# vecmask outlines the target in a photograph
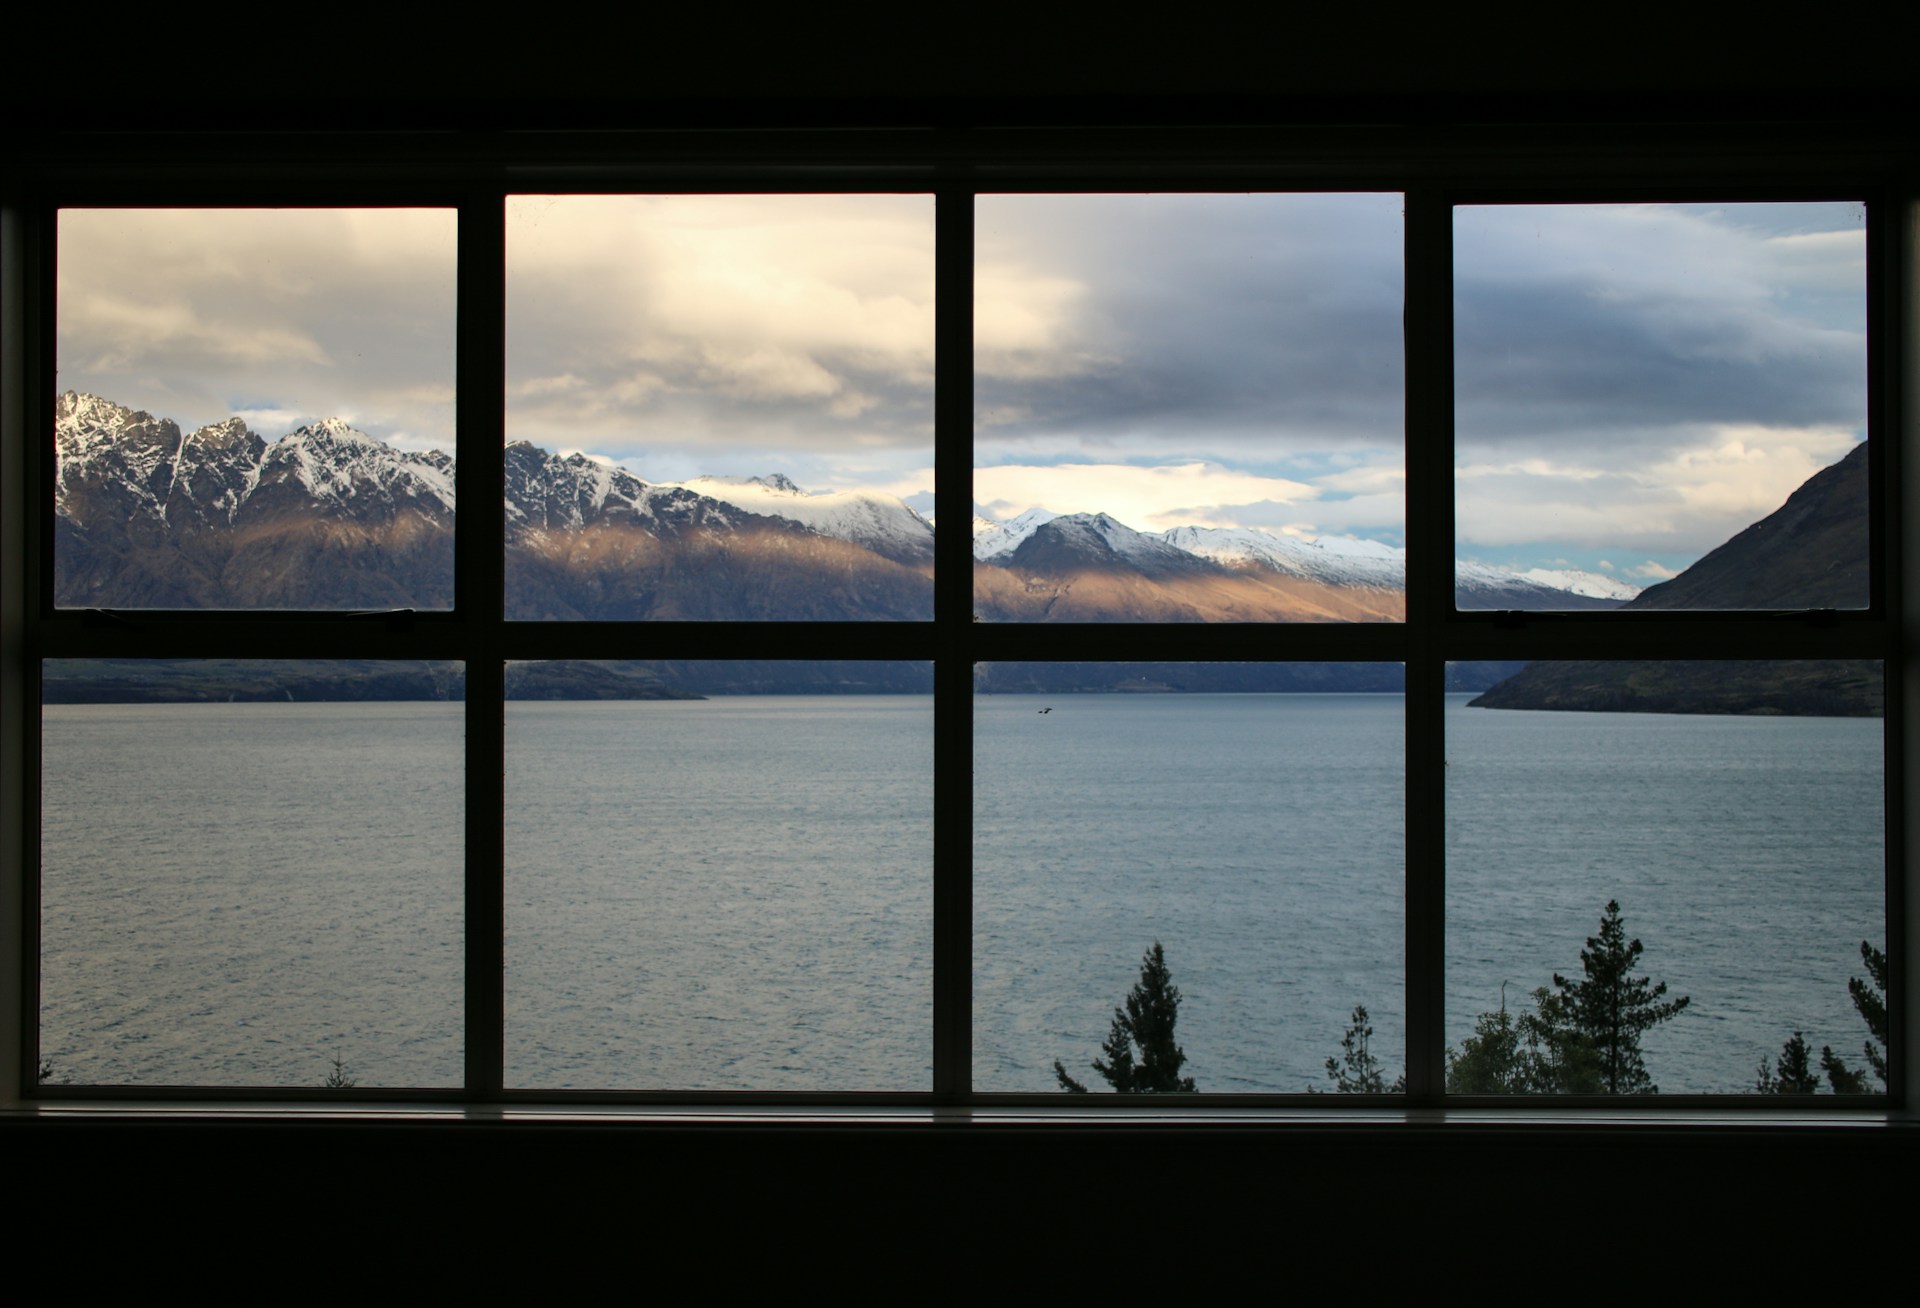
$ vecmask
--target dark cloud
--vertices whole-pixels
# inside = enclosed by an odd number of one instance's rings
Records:
[[[1865,416],[1864,231],[1807,231],[1821,222],[1846,222],[1845,206],[1542,206],[1469,206],[1456,211],[1455,286],[1456,421],[1462,444],[1548,447],[1560,437],[1604,434],[1616,453],[1642,458],[1671,447],[1673,430],[1707,425],[1863,429]]]
[[[1169,455],[1200,451],[1270,459],[1278,446],[1321,449],[1341,443],[1398,444],[1403,420],[1401,205],[1400,196],[999,196],[980,200],[980,264],[1006,276],[982,281],[984,296],[1024,271],[1070,282],[1078,293],[1060,303],[1048,349],[996,350],[993,303],[983,304],[977,401],[985,444],[1014,443],[1022,438],[1073,437],[1094,448],[1117,441],[1159,447]]]

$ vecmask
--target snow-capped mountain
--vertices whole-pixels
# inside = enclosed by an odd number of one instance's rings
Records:
[[[1031,535],[1038,527],[1058,516],[1042,508],[1032,508],[1006,522],[998,522],[980,513],[977,508],[972,519],[973,553],[976,560],[986,562],[995,561],[999,556],[1009,554]]]
[[[866,490],[807,493],[782,474],[761,477],[701,477],[678,483],[685,489],[759,515],[786,519],[823,535],[859,544],[883,557],[914,566],[931,566],[934,554],[932,525],[897,497]]]
[[[1272,534],[1252,528],[1177,527],[1160,534],[1162,539],[1190,552],[1230,566],[1259,566],[1330,585],[1403,590],[1405,585],[1405,551],[1379,542],[1327,535],[1310,542],[1298,537]]]
[[[174,422],[94,396],[70,392],[56,399],[55,602],[68,607],[231,608],[445,608],[452,603],[454,493],[451,456],[401,452],[334,419],[309,425],[270,443],[236,417],[183,434]]]
[[[1622,600],[1552,585],[1535,577],[1468,560],[1457,560],[1455,564],[1455,585],[1456,605],[1462,610],[1567,610],[1618,608]]]
[[[1135,532],[1105,514],[1054,515],[1035,508],[1004,524],[975,514],[976,605],[983,616],[1009,620],[1135,621],[1394,621],[1405,616],[1406,551],[1380,542],[1326,534],[1314,541],[1250,528],[1179,527],[1155,534]],[[1464,608],[1564,610],[1616,606],[1624,598],[1562,588],[1500,569],[1464,562],[1458,565],[1455,599]]]
[[[72,391],[56,404],[55,602],[66,608],[437,609],[453,604],[454,460],[448,453],[406,453],[331,418],[269,441],[235,418],[183,435],[175,422]],[[509,616],[530,619],[923,619],[931,616],[931,529],[905,505],[876,494],[806,497],[782,478],[755,484],[789,513],[755,512],[749,491],[718,498],[685,486],[648,484],[626,470],[516,442],[505,450],[506,579]]]
[[[1577,569],[1556,569],[1534,568],[1517,575],[1555,589],[1593,598],[1624,602],[1639,596],[1642,588],[1605,575]]]

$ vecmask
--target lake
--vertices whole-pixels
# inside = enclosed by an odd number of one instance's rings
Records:
[[[508,1084],[528,1088],[922,1090],[931,1053],[931,700],[864,696],[507,705],[506,1046]],[[361,1085],[457,1086],[462,1061],[461,706],[457,704],[52,705],[43,710],[42,1043],[57,1080],[115,1085],[321,1085],[336,1058]],[[1354,1005],[1369,1008],[1375,1055],[1397,1073],[1404,1039],[1402,699],[1393,695],[1061,695],[976,698],[974,1081],[979,1090],[1051,1091],[1056,1057],[1083,1081],[1147,947],[1159,940],[1183,997],[1178,1036],[1202,1091],[1321,1089]],[[1664,1090],[1740,1091],[1794,1029],[1857,1059],[1865,1031],[1845,992],[1863,939],[1884,939],[1881,724],[1878,720],[1517,713],[1466,709],[1461,695],[1448,703],[1447,1039],[1464,1038],[1478,1013],[1569,974],[1611,897],[1646,950],[1640,967],[1693,1005],[1642,1040],[1649,1070]]]

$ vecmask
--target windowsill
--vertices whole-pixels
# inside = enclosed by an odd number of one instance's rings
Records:
[[[41,1102],[0,1108],[0,1126],[32,1123],[171,1124],[266,1123],[307,1126],[498,1124],[510,1128],[571,1127],[585,1125],[708,1130],[861,1128],[1023,1130],[1266,1131],[1335,1132],[1597,1130],[1688,1132],[1828,1130],[1920,1127],[1920,1114],[1882,1107],[1785,1111],[1769,1108],[1705,1107],[1359,1108],[1327,1113],[1304,1108],[1195,1107],[1170,1111],[1143,1105],[1099,1109],[1061,1106],[916,1107],[850,1106],[527,1104],[475,1105],[364,1101],[348,1105],[308,1101],[261,1103],[117,1100]]]

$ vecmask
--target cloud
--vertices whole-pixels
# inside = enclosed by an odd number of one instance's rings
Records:
[[[322,417],[350,415],[367,432],[416,448],[453,448],[456,222],[453,210],[66,210],[60,213],[57,328],[58,383],[173,418],[189,430],[239,414],[269,438]]]
[[[1851,433],[1841,429],[1765,429],[1747,425],[1694,431],[1689,442],[1642,459],[1625,460],[1602,442],[1580,442],[1561,459],[1527,458],[1464,465],[1456,469],[1456,519],[1459,539],[1466,545],[1509,546],[1537,543],[1545,547],[1654,551],[1696,558],[1775,510],[1814,473],[1840,459],[1855,444]]]
[[[1677,426],[1865,427],[1864,231],[1772,235],[1738,222],[1741,205],[1706,214],[1663,205],[1463,206],[1455,212],[1455,315],[1457,427],[1462,445],[1549,448],[1568,435],[1601,432],[1620,455],[1659,453]]]
[[[508,202],[508,307],[509,428],[514,436],[548,444],[587,441],[616,453],[646,446],[654,456],[678,462],[738,447],[814,453],[854,447],[898,449],[911,462],[926,463],[932,450],[934,208],[930,196],[529,196]]]
[[[1217,465],[1197,462],[1179,465],[1145,467],[1113,464],[1001,465],[974,469],[974,499],[1007,518],[1036,505],[1057,513],[1104,512],[1139,530],[1157,530],[1197,523],[1227,525],[1219,520],[1229,509],[1257,505],[1287,506],[1315,499],[1314,487],[1295,480],[1261,476]]]
[[[1137,458],[1271,458],[1278,452],[1397,442],[1402,424],[1401,201],[1397,195],[983,195],[976,204],[976,436],[995,449],[1026,448],[1050,458],[1123,451]]]
[[[1670,569],[1651,559],[1641,565],[1628,569],[1629,574],[1656,580],[1668,580],[1680,575],[1680,570]]]

